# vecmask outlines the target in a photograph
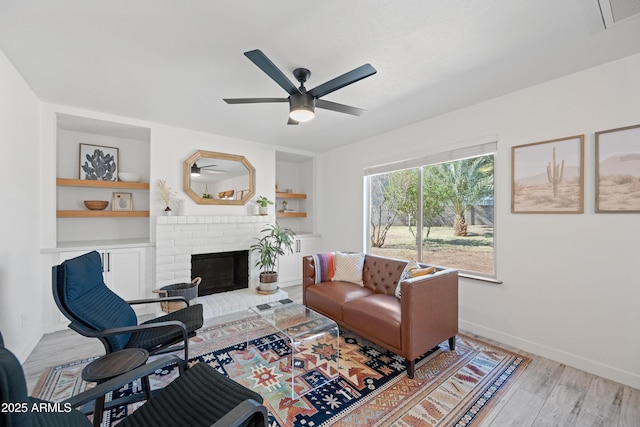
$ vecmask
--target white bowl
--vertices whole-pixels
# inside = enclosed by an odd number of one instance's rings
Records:
[[[141,175],[136,173],[123,172],[119,172],[118,175],[119,180],[125,182],[137,182],[141,180]]]

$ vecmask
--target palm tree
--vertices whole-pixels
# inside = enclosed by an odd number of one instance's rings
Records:
[[[471,207],[485,197],[493,195],[493,155],[487,155],[436,165],[426,168],[426,173],[430,174],[431,178],[441,183],[444,190],[443,198],[444,204],[452,210],[455,216],[454,229],[454,236],[467,236],[467,228],[465,215]]]

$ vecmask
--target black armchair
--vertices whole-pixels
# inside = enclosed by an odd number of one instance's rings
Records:
[[[123,427],[162,426],[219,427],[266,427],[268,413],[261,396],[226,377],[205,363],[198,363],[185,371],[186,361],[175,356],[163,356],[126,374],[98,385],[91,389],[56,404],[28,396],[26,383],[22,367],[17,359],[4,345],[0,333],[0,402],[12,406],[0,412],[0,425],[10,427],[44,426],[57,427],[88,427],[92,425],[87,416],[75,409],[138,378],[151,374],[156,370],[173,363],[179,364],[181,374],[166,387],[154,394],[152,398],[119,423]],[[39,410],[41,403],[47,411]]]
[[[62,313],[71,321],[69,327],[84,336],[97,338],[104,344],[106,354],[126,348],[145,348],[151,355],[175,351],[184,348],[185,360],[188,360],[188,341],[203,324],[202,304],[189,305],[185,297],[170,297],[125,301],[109,289],[104,283],[102,273],[102,262],[98,252],[94,251],[66,261],[52,268],[52,284],[54,300]],[[183,300],[187,307],[163,316],[138,324],[138,319],[130,304],[156,303]]]

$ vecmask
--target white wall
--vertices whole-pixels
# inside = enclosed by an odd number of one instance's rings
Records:
[[[498,133],[499,139],[495,166],[497,273],[503,284],[498,285],[464,279],[460,279],[460,312],[461,328],[629,385],[640,389],[640,294],[639,259],[640,214],[594,214],[594,132],[640,123],[640,54],[466,108],[337,149],[322,156],[319,228],[322,234],[322,250],[361,250],[363,246],[363,168],[420,154],[445,150],[464,141]],[[510,214],[510,150],[512,146],[585,133],[585,214]]]
[[[151,184],[149,194],[149,206],[151,218],[143,223],[143,227],[149,227],[149,234],[140,229],[140,235],[148,235],[151,242],[155,242],[155,231],[156,217],[164,214],[164,206],[160,198],[157,183],[158,179],[164,179],[178,198],[184,200],[185,210],[190,215],[245,215],[250,214],[252,202],[245,206],[199,205],[192,201],[183,190],[183,162],[197,150],[203,150],[242,155],[246,157],[256,170],[256,194],[266,196],[273,200],[275,196],[275,148],[261,144],[152,123],[129,118],[70,107],[48,104],[44,104],[42,118],[43,127],[42,162],[42,220],[41,246],[45,249],[42,255],[42,273],[39,282],[45,320],[44,331],[51,332],[56,329],[49,319],[58,319],[58,310],[52,298],[50,267],[58,263],[57,253],[50,249],[55,248],[60,236],[56,236],[56,140],[55,118],[57,113],[136,126],[150,129],[150,167],[146,165],[141,171]],[[154,269],[155,259],[152,255],[153,260],[148,264],[148,290],[156,288]],[[63,228],[58,230],[70,235],[70,231]],[[125,236],[111,235],[112,239],[122,238]],[[112,140],[110,146],[116,146],[118,141]],[[272,206],[271,216],[276,216]],[[108,239],[101,235],[97,236],[101,239]],[[70,132],[62,132],[66,136]],[[72,155],[73,160],[78,155]]]
[[[0,141],[2,164],[0,171],[0,192],[3,197],[0,212],[0,222],[2,229],[0,241],[0,326],[7,348],[11,349],[21,361],[25,359],[41,337],[42,321],[40,287],[40,192],[40,171],[41,103],[2,52],[0,52]]]
[[[204,205],[197,205],[183,190],[183,162],[198,150],[212,151],[245,156],[255,169],[256,181],[256,196],[263,195],[274,201],[275,196],[275,149],[265,145],[227,137],[160,125],[151,125],[151,211],[154,216],[164,209],[155,182],[159,179],[164,179],[171,188],[177,193],[177,197],[184,200],[185,209],[189,215],[245,215],[250,214],[250,206],[253,202],[244,206]],[[275,211],[272,205],[270,214],[275,217]]]

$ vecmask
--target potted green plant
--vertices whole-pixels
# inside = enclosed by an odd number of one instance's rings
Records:
[[[259,290],[267,292],[274,291],[278,288],[277,262],[280,255],[285,255],[286,252],[293,253],[293,246],[295,234],[291,229],[281,227],[277,224],[271,224],[261,231],[262,235],[255,244],[250,246],[250,250],[257,253],[258,257],[254,266],[261,268],[260,277],[260,285]]]
[[[256,201],[256,203],[259,207],[259,214],[262,215],[268,215],[268,205],[273,204],[273,201],[269,200],[268,198],[264,196],[260,196]]]

